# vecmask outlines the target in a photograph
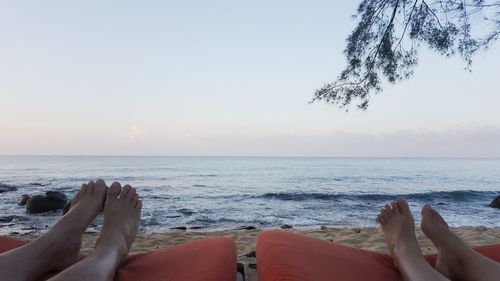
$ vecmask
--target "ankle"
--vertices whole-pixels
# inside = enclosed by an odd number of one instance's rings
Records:
[[[107,235],[103,233],[98,239],[96,243],[95,249],[92,253],[98,256],[103,256],[107,255],[109,257],[114,259],[121,260],[123,257],[128,255],[129,250],[127,246],[126,242],[124,238],[120,236],[112,237],[115,239],[107,239]]]
[[[417,243],[400,243],[395,245],[394,246],[392,250],[392,251],[394,255],[406,257],[407,256],[418,255],[422,255],[421,251]]]

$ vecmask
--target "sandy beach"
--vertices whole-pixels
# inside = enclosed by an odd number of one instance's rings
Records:
[[[225,236],[234,239],[237,245],[238,253],[238,262],[245,264],[246,280],[253,281],[258,280],[257,273],[255,266],[256,261],[254,255],[250,254],[255,250],[255,244],[257,236],[262,230],[254,229],[256,230],[224,231],[215,231],[211,232],[197,231],[184,231],[180,230],[157,233],[139,234],[133,244],[132,251],[134,253],[152,250],[164,247],[168,247],[191,241],[205,238],[213,236]],[[387,252],[387,248],[384,241],[382,234],[378,228],[315,228],[317,229],[291,230],[285,230],[303,234],[320,239],[368,250],[380,252]],[[500,228],[472,227],[460,227],[451,229],[470,245],[475,246],[500,243]],[[436,251],[432,244],[418,228],[417,231],[417,237],[424,254],[433,253]],[[88,253],[92,248],[98,235],[97,233],[84,234],[82,249],[82,253]],[[32,235],[22,235],[18,236],[10,236],[18,239],[31,240],[37,237]]]

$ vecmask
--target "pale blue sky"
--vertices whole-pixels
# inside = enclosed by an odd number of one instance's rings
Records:
[[[1,1],[0,9],[0,154],[213,155],[386,156],[463,156],[500,157],[500,92],[498,88],[498,69],[500,61],[500,47],[497,43],[487,52],[476,55],[472,74],[464,71],[465,64],[458,59],[445,59],[426,51],[422,53],[420,64],[413,79],[395,86],[387,85],[383,94],[374,97],[367,112],[353,110],[348,113],[323,103],[308,104],[315,89],[335,78],[346,64],[342,54],[345,40],[355,23],[350,16],[356,9],[358,1],[271,1]]]

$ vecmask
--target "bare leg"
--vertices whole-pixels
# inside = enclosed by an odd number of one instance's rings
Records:
[[[104,222],[101,234],[96,243],[95,249],[92,254],[83,260],[73,265],[50,280],[55,281],[64,280],[68,281],[77,280],[84,280],[105,281],[112,280],[118,267],[126,258],[139,227],[142,204],[135,190],[128,185],[121,188],[120,184],[115,182],[109,188],[104,209]]]
[[[448,225],[438,212],[429,205],[425,205],[422,209],[422,218],[421,227],[423,231],[432,241],[435,245],[438,251],[436,266],[437,270],[449,278],[456,280],[477,280],[479,281],[498,280],[500,273],[500,264],[476,252],[467,245],[457,236],[450,231]]]
[[[83,185],[75,197],[72,202],[72,206],[68,213],[64,216],[45,234],[25,245],[4,253],[0,255],[0,275],[3,280],[33,280],[49,272],[63,269],[78,261],[82,234],[95,217],[102,209],[107,189],[104,181],[98,179],[97,183],[91,182]]]
[[[394,260],[396,266],[402,274],[404,280],[411,281],[420,281],[449,280],[429,265],[422,254],[416,239],[415,232],[414,220],[406,201],[402,199],[398,199],[382,209],[377,219],[382,228],[386,242]]]

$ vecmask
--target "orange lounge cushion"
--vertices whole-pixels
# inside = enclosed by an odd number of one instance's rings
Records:
[[[237,261],[236,252],[236,246],[233,240],[225,237],[217,237],[208,239],[195,241],[169,248],[161,249],[144,253],[131,255],[122,267],[116,273],[115,280],[124,281],[194,281],[198,280],[209,281],[234,281],[236,276],[236,265]],[[14,249],[27,243],[7,237],[0,237],[0,253]]]
[[[326,281],[330,280],[347,281],[361,280],[382,281],[402,281],[399,271],[394,267],[392,258],[388,255],[362,250],[308,237],[303,235],[280,231],[268,231],[260,234],[257,241],[257,258],[259,281],[275,281],[279,280],[296,281]],[[477,251],[494,260],[500,261],[500,244],[475,248]],[[435,260],[435,255],[426,257],[432,265]]]
[[[124,281],[144,281],[148,280],[155,281],[194,281],[198,280],[211,281],[234,281],[236,277],[237,258],[236,253],[236,245],[232,239],[221,237],[196,241],[171,247],[131,256],[122,267],[118,271],[115,280]]]

